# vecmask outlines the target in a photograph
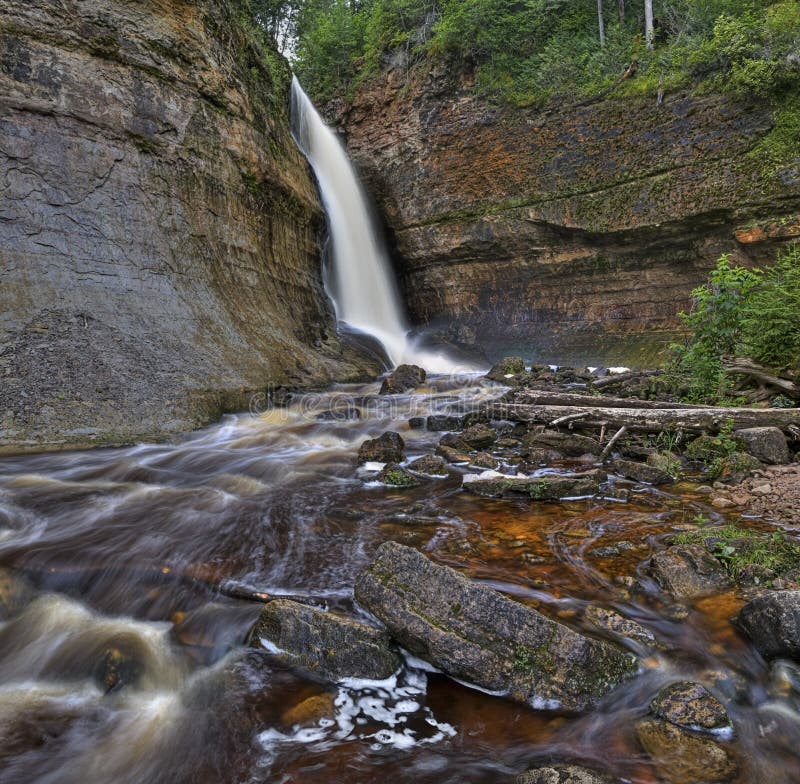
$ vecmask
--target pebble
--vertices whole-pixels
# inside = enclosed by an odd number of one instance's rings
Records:
[[[736,505],[731,499],[726,497],[718,496],[713,499],[711,503],[714,508],[721,509],[727,509],[732,507]]]
[[[764,496],[772,494],[772,486],[767,483],[755,486],[749,491],[754,495],[759,496]]]

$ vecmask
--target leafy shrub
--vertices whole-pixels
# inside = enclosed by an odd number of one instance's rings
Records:
[[[749,290],[742,307],[741,324],[743,352],[757,361],[779,370],[800,368],[800,246],[795,246],[780,255],[775,265],[764,269],[757,281]]]
[[[742,301],[759,277],[757,272],[731,266],[729,254],[722,254],[707,283],[692,291],[693,306],[689,313],[678,314],[690,332],[686,344],[672,346],[673,359],[669,370],[678,377],[687,376],[689,381],[688,398],[700,401],[715,400],[725,396],[728,390],[728,380],[725,376],[722,357],[734,353],[741,339],[742,327]]]

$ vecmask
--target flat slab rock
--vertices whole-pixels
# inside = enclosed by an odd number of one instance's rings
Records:
[[[250,635],[250,644],[272,652],[284,663],[308,670],[323,679],[336,682],[349,678],[381,680],[389,677],[401,667],[400,655],[391,647],[389,636],[383,631],[362,623],[289,600],[277,599],[268,603],[262,611]]]
[[[504,475],[491,470],[479,475],[468,475],[464,478],[463,489],[468,492],[489,498],[528,498],[532,500],[555,500],[591,496],[599,492],[601,483],[606,480],[607,474],[599,469],[586,472],[571,474],[548,474],[531,477]]]
[[[588,637],[461,575],[456,570],[437,565],[412,548],[387,541],[379,549],[374,563],[356,579],[355,600],[385,624],[391,636],[411,652],[453,676],[535,708],[561,708],[571,711],[582,711],[592,706],[617,685],[637,672],[637,657],[609,643]]]

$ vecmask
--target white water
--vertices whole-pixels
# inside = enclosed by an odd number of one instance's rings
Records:
[[[334,279],[330,294],[335,306],[337,318],[357,330],[371,335],[381,342],[393,366],[407,361],[418,364],[433,372],[448,373],[472,369],[455,363],[443,354],[419,350],[412,345],[385,244],[371,217],[368,202],[344,148],[334,132],[326,125],[294,77],[292,87],[292,124],[295,140],[314,170],[328,217],[332,243]]]

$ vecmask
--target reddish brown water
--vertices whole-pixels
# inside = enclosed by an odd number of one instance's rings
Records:
[[[800,782],[800,717],[797,695],[775,684],[768,667],[728,622],[741,602],[733,595],[696,602],[682,620],[644,575],[640,564],[699,513],[719,519],[688,486],[666,493],[646,488],[630,504],[595,499],[557,504],[487,500],[461,492],[459,471],[419,488],[398,491],[364,482],[354,466],[358,443],[387,429],[403,430],[409,457],[432,451],[437,435],[406,430],[408,416],[468,403],[498,392],[464,380],[435,382],[424,395],[378,400],[375,387],[342,387],[282,411],[233,417],[178,444],[1,459],[0,464],[0,566],[21,570],[44,591],[17,619],[0,626],[0,782],[68,784],[250,782],[315,783],[392,781],[398,784],[501,783],[537,761],[577,761],[595,765],[639,784],[657,780],[632,733],[658,688],[677,677],[701,680],[724,700],[735,721],[744,782]],[[575,626],[588,602],[613,607],[653,631],[670,652],[646,657],[642,674],[612,694],[597,710],[582,717],[536,712],[409,665],[394,683],[327,686],[306,680],[242,645],[260,605],[229,597],[235,589],[307,596],[331,608],[358,614],[351,601],[354,578],[382,541],[397,540]],[[144,672],[137,685],[104,696],[91,676],[97,657],[110,645],[132,652]],[[328,693],[336,700],[327,717],[300,730],[281,717],[309,697]],[[361,420],[318,421],[319,412],[343,409],[351,398],[362,408]],[[596,557],[594,548],[627,541],[621,556]],[[644,589],[630,594],[618,578],[639,577]]]

